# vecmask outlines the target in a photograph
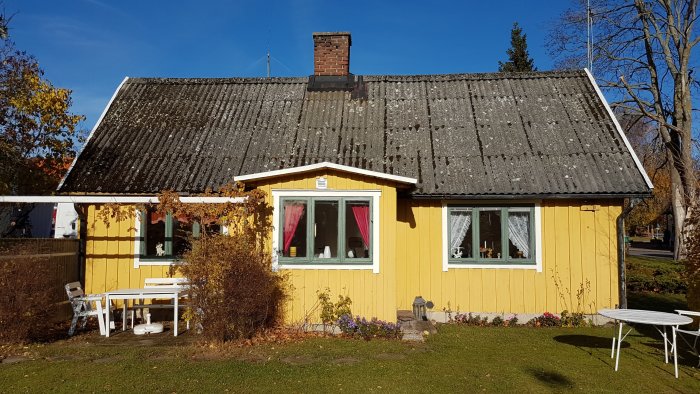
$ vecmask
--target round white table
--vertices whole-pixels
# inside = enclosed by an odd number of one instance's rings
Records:
[[[613,336],[611,356],[616,358],[615,363],[615,371],[618,370],[621,341],[631,332],[631,328],[623,337],[622,330],[624,323],[632,323],[652,325],[661,335],[664,341],[665,361],[668,364],[668,344],[671,343],[671,349],[674,359],[675,377],[678,378],[677,354],[676,339],[676,330],[679,326],[692,323],[692,319],[689,317],[671,313],[632,309],[603,309],[598,311],[599,314],[605,317],[616,320],[619,324],[617,338]],[[672,329],[672,343],[668,338],[666,329],[669,325]],[[663,326],[663,331],[658,328]]]

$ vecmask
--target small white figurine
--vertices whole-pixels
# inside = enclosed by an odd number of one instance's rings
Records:
[[[463,247],[455,247],[454,250],[452,257],[455,258],[461,258],[463,254]]]
[[[163,243],[157,243],[156,246],[156,255],[159,256],[163,256],[165,255],[165,251],[163,247]]]

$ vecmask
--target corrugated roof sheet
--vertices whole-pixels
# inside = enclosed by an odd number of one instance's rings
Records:
[[[366,76],[367,100],[355,100],[346,92],[307,92],[307,78],[235,79],[127,79],[62,185],[60,192],[153,193],[166,189],[195,193],[231,182],[234,176],[326,161],[419,179],[414,195],[544,195],[647,194],[649,189],[585,72],[578,71],[517,74],[475,74],[404,76]]]

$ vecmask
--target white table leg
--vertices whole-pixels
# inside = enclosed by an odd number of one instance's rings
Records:
[[[173,323],[174,331],[174,336],[178,336],[178,312],[179,304],[178,295],[176,292],[174,299],[174,325]]]
[[[104,311],[102,307],[101,300],[97,300],[95,301],[96,305],[96,308],[98,312],[97,319],[98,317],[98,324],[100,332],[100,335],[105,335],[105,330]]]
[[[620,350],[620,346],[622,338],[622,334],[623,322],[621,321],[620,320],[618,334],[617,347],[617,351],[615,365],[615,371],[618,371],[619,362]]]
[[[108,293],[106,296],[106,303],[105,308],[106,306],[105,321],[105,336],[108,337],[110,336],[111,325],[110,322],[110,299]]]
[[[614,358],[615,356],[616,340],[617,338],[615,333],[615,329],[613,327],[612,349],[611,347],[611,358]]]
[[[673,341],[672,348],[672,352],[674,357],[674,361],[675,377],[678,378],[678,372],[677,357],[676,336],[676,332],[677,326],[672,326],[672,337]]]
[[[123,306],[122,321],[122,331],[125,331],[126,329],[126,323],[127,317],[126,319],[127,307],[127,301],[129,300],[124,299],[123,302],[124,302]]]
[[[663,331],[662,335],[664,342],[665,359],[665,363],[668,363],[668,339],[666,326],[663,326]]]

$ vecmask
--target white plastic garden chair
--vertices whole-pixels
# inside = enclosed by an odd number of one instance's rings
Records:
[[[99,294],[92,294],[86,295],[83,290],[80,282],[71,282],[64,286],[73,310],[73,316],[68,335],[72,336],[75,332],[79,318],[83,318],[80,328],[84,328],[87,323],[87,319],[91,316],[97,317],[101,336],[105,334],[105,314],[110,306],[105,304],[102,308],[103,295]],[[114,328],[114,322],[110,322],[110,327]]]
[[[680,336],[687,345],[692,349],[691,351],[694,355],[698,356],[698,367],[700,367],[700,350],[697,348],[698,340],[700,337],[700,327],[696,330],[676,329],[676,332],[681,334]],[[678,314],[696,318],[700,317],[700,312],[691,311],[683,310],[675,310]],[[686,335],[693,337],[692,342],[685,338]]]

